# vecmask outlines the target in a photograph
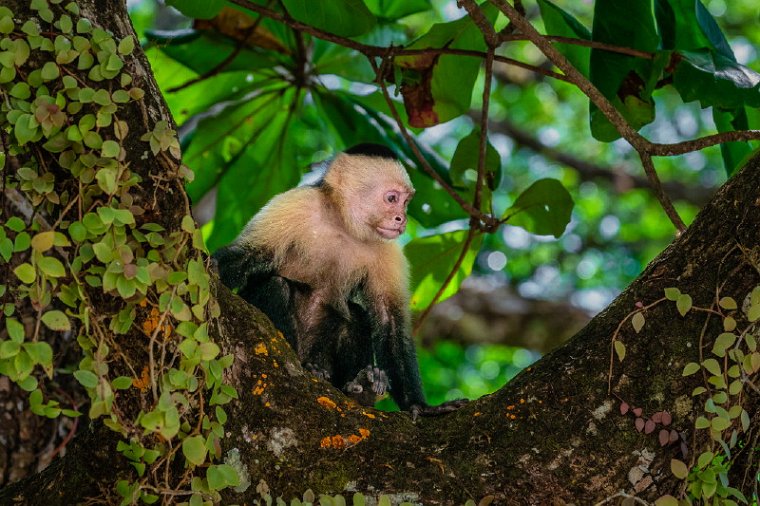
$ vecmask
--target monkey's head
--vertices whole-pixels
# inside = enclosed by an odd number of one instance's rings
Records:
[[[383,241],[395,239],[404,232],[407,223],[406,208],[414,193],[412,185],[407,173],[393,152],[386,147],[374,144],[360,144],[338,155],[331,163],[323,179],[323,184],[336,204],[348,232],[359,240],[366,241]]]

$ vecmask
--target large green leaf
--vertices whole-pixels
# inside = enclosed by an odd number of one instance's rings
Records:
[[[552,235],[557,238],[561,236],[570,220],[573,204],[571,196],[557,179],[546,178],[537,181],[521,193],[512,206],[504,213],[510,224],[521,226],[531,233],[542,235]]]
[[[591,80],[622,114],[635,130],[654,120],[654,104],[651,95],[665,62],[661,60],[655,62],[608,51],[593,49],[591,55],[589,76]],[[632,2],[628,0],[598,0],[595,4],[592,40],[652,52],[657,50],[660,43],[651,2]],[[591,130],[594,137],[599,140],[609,142],[619,138],[619,134],[615,128],[595,106],[591,103]]]
[[[226,0],[166,0],[166,4],[176,8],[186,16],[199,19],[209,19],[217,15],[224,5]]]
[[[675,60],[677,64],[674,74],[674,86],[681,95],[684,101],[699,100],[702,107],[713,106],[713,117],[718,131],[723,132],[749,128],[746,106],[756,108],[760,102],[760,75],[737,62],[731,47],[715,20],[700,0],[656,0],[658,26],[662,34],[664,47],[676,50],[679,55]],[[750,145],[744,141],[721,144],[721,150],[727,175],[733,174],[752,151]]]
[[[663,49],[692,49],[708,47],[709,42],[694,21],[693,16],[689,17],[688,12],[694,13],[694,0],[655,0],[655,7],[656,21],[661,34]]]
[[[429,0],[365,0],[365,3],[370,11],[376,16],[381,18],[394,20],[416,13],[428,10],[431,6]]]
[[[461,139],[452,157],[450,171],[450,176],[455,185],[462,188],[473,187],[473,181],[476,177],[467,171],[477,171],[480,155],[480,129],[475,128],[470,134]],[[484,166],[486,173],[485,183],[492,191],[496,188],[501,178],[501,159],[498,152],[488,140],[486,146],[486,158]]]
[[[263,129],[252,133],[256,138],[247,143],[230,164],[218,185],[216,197],[216,210],[212,232],[207,239],[207,246],[211,251],[232,241],[253,215],[273,196],[296,186],[301,177],[301,169],[298,164],[299,138],[293,133],[301,130],[291,128],[296,120],[291,111],[292,102],[294,93],[286,93],[283,97],[277,99],[260,117],[265,123]],[[272,116],[268,115],[272,109],[276,113]]]
[[[238,162],[245,150],[253,144],[261,148],[257,143],[258,136],[281,109],[279,90],[268,87],[246,100],[232,103],[216,114],[207,116],[200,120],[190,134],[183,139],[183,162],[195,172],[195,178],[186,188],[191,199],[196,203],[222,179],[230,166]]]
[[[355,50],[315,38],[312,42],[313,46],[312,60],[314,68],[314,72],[320,75],[330,74],[334,74],[349,80],[370,83],[374,83],[375,79],[375,73],[370,64],[368,59],[358,56]]]
[[[467,136],[461,139],[451,160],[450,176],[456,188],[464,189],[460,193],[468,202],[473,200],[477,179],[477,173],[480,155],[480,130],[476,128]],[[486,158],[484,168],[484,185],[481,189],[481,209],[488,212],[491,208],[491,193],[499,184],[501,177],[501,159],[499,154],[491,144],[487,141],[486,150]]]
[[[218,74],[198,82],[177,92],[169,92],[168,90],[177,86],[182,85],[198,77],[198,74],[153,46],[145,52],[151,64],[157,82],[177,124],[181,125],[195,114],[205,111],[215,104],[224,101],[233,100],[246,93],[256,86],[251,80],[249,72],[241,71]]]
[[[411,306],[413,310],[419,311],[430,305],[442,285],[454,268],[463,248],[468,232],[464,231],[456,231],[415,239],[406,245],[404,251],[411,264],[411,283],[412,289]],[[470,243],[465,257],[452,279],[440,297],[439,302],[455,294],[461,284],[470,274],[482,242],[482,235],[477,235]]]
[[[374,16],[361,0],[283,0],[283,4],[288,12],[294,19],[337,35],[349,37],[356,36],[369,32],[377,23]]]
[[[571,15],[548,0],[537,0],[545,27],[547,35],[561,36],[589,40],[591,39],[591,34],[589,30]],[[578,45],[558,43],[556,47],[583,75],[588,76],[589,72],[590,48]]]
[[[746,105],[752,107],[760,107],[760,74],[719,53],[708,50],[700,51],[681,51],[681,59],[674,73],[674,85],[681,95],[684,101],[699,100],[703,107],[713,106],[732,110]]]
[[[410,125],[417,127],[425,127],[448,121],[466,112],[470,106],[472,92],[481,64],[481,58],[444,54],[439,56],[417,55],[397,57],[393,62],[402,70],[401,93],[403,94]],[[486,48],[482,33],[468,15],[453,22],[435,24],[428,32],[409,45],[409,49],[440,48],[448,47],[452,48],[482,51]],[[492,23],[496,17],[497,11],[493,5],[489,4],[481,8],[487,20]]]
[[[239,42],[227,37],[219,35],[207,30],[183,30],[179,31],[146,31],[147,38],[169,56],[199,74],[205,74],[213,69],[217,72],[251,71],[259,69],[269,69],[276,65],[284,62],[287,55],[280,55],[276,52],[250,48],[238,49]],[[227,59],[233,52],[237,52],[236,56],[222,67],[217,69],[218,65]]]

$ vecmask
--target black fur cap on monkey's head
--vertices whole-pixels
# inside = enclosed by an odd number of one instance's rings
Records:
[[[362,143],[353,146],[343,152],[346,154],[351,155],[359,155],[385,158],[395,160],[400,160],[396,153],[386,146],[372,143]]]

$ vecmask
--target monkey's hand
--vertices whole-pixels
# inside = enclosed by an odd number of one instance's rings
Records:
[[[326,370],[319,367],[311,363],[307,363],[303,365],[304,369],[313,374],[318,378],[329,382],[331,377],[330,373]]]
[[[466,405],[470,401],[467,399],[455,399],[457,400],[447,401],[437,406],[419,405],[417,404],[410,406],[409,411],[414,422],[420,416],[437,416],[449,413],[457,410]]]
[[[385,395],[389,387],[389,381],[386,373],[382,370],[373,366],[368,366],[359,372],[355,378],[343,387],[344,392],[360,404],[366,406],[373,406],[378,399]]]

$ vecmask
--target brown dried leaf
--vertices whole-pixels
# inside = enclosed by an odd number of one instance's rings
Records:
[[[679,439],[679,435],[678,434],[675,430],[671,429],[669,433],[669,441],[670,443],[674,443]]]
[[[665,429],[661,429],[658,435],[658,439],[660,446],[665,446],[670,443],[669,438],[669,431]]]
[[[665,426],[669,426],[672,422],[672,418],[671,414],[667,411],[663,411],[662,414],[662,421],[661,423]]]
[[[626,402],[622,402],[620,405],[620,411],[621,415],[624,415],[629,411],[630,407]]]
[[[479,501],[478,506],[488,506],[494,501],[495,497],[492,495],[488,495],[484,497]]]
[[[635,423],[636,430],[640,432],[644,429],[645,425],[645,421],[642,418],[638,417],[640,418],[636,418]]]
[[[656,426],[656,425],[651,419],[646,421],[644,430],[645,434],[650,434],[655,430]]]
[[[643,411],[642,408],[633,408],[633,414],[638,417],[640,417],[641,416]]]
[[[652,415],[651,420],[655,423],[660,423],[662,422],[662,418],[663,412],[659,411]]]

